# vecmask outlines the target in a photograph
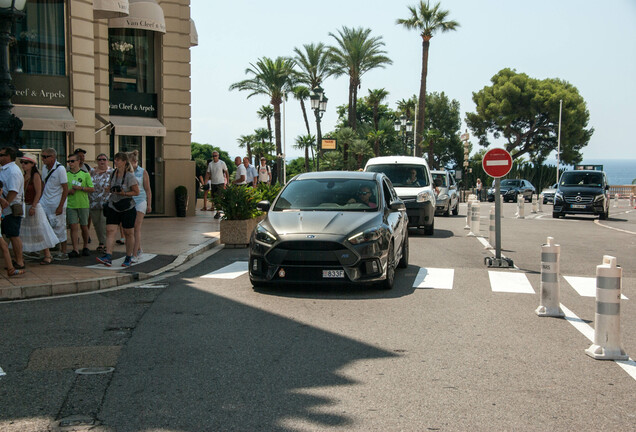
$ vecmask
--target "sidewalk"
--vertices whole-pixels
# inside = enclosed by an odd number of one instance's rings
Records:
[[[219,244],[219,220],[213,218],[214,212],[199,210],[203,204],[199,199],[195,216],[183,218],[165,218],[155,217],[145,218],[142,229],[142,246],[144,253],[141,262],[125,269],[115,262],[111,268],[96,263],[97,236],[91,228],[91,257],[82,257],[65,261],[54,261],[51,265],[43,266],[37,261],[25,260],[26,274],[8,279],[3,263],[0,273],[0,301],[30,298],[92,291],[109,288],[154,276],[168,269],[175,260],[185,261]],[[121,259],[125,254],[125,245],[114,245],[113,260]],[[72,249],[69,243],[68,252]]]

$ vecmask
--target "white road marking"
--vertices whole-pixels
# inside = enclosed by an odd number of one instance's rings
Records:
[[[0,366],[0,377],[5,376],[6,376],[6,374]]]
[[[580,332],[593,343],[594,341],[594,329],[577,316],[575,314],[562,304],[559,304],[565,315],[565,319],[569,322]],[[632,378],[636,380],[636,362],[631,357],[625,361],[615,361],[619,366],[629,374]]]
[[[88,268],[92,268],[106,270],[113,270],[118,271],[123,269],[122,265],[126,257],[122,257],[112,261],[112,266],[108,267],[102,264],[97,264],[86,267]],[[139,258],[138,262],[132,264],[131,267],[141,263],[146,262],[152,259],[158,255],[144,252]]]
[[[248,261],[238,261],[229,265],[205,275],[201,276],[201,278],[233,279],[234,279],[248,272]]]
[[[451,290],[453,286],[454,276],[454,269],[436,268],[420,268],[413,286],[416,288],[429,289],[442,289]]]
[[[490,244],[488,240],[487,240],[483,237],[476,237],[481,244],[484,245],[484,249],[486,249],[494,256],[496,256],[496,252],[495,248],[491,245]],[[514,269],[519,270],[519,269],[513,262],[513,267]],[[507,258],[504,254],[500,254],[502,258]]]
[[[596,219],[595,218],[594,223],[602,227],[616,231],[624,233],[636,235],[636,232],[616,228],[602,224],[599,220],[600,219]]]
[[[580,296],[587,297],[596,297],[596,277],[583,277],[567,276],[563,276],[564,278]],[[621,294],[621,299],[628,300],[628,299],[625,295]]]
[[[535,294],[535,291],[524,273],[488,271],[491,285],[492,292],[517,293]]]

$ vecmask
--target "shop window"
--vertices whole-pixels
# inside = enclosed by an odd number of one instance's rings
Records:
[[[58,155],[57,159],[63,164],[66,159],[66,132],[44,131],[36,131],[22,130],[20,133],[20,149],[37,149],[41,150],[49,148],[55,149]]]
[[[110,87],[111,91],[118,91],[140,93],[155,93],[155,31],[119,28],[110,28],[109,33],[109,55]]]
[[[10,44],[11,53],[10,58],[12,72],[36,75],[63,76],[66,74],[65,37],[65,15],[64,0],[31,0],[26,3],[25,17],[15,23],[14,39]]]

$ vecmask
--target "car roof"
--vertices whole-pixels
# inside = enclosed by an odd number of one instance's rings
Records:
[[[427,161],[423,158],[419,157],[407,156],[383,156],[369,159],[366,165],[387,164],[419,164],[424,165],[428,167]]]
[[[322,171],[320,172],[315,172],[301,173],[295,177],[296,180],[319,179],[357,179],[376,180],[380,176],[384,175],[381,173],[358,171]]]
[[[567,170],[562,173],[599,173],[604,174],[604,171],[592,170]]]

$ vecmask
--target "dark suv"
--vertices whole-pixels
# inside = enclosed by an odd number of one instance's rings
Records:
[[[554,198],[553,218],[558,218],[567,214],[585,214],[598,215],[600,219],[607,219],[609,212],[609,187],[605,173],[600,171],[582,170],[565,171],[561,176]]]
[[[532,195],[536,193],[534,186],[527,180],[521,179],[503,179],[500,184],[500,192],[505,202],[509,201],[513,202],[517,202],[517,196],[522,195],[527,202],[531,202],[532,198]],[[493,185],[488,191],[487,200],[492,203],[494,200],[495,189]]]

